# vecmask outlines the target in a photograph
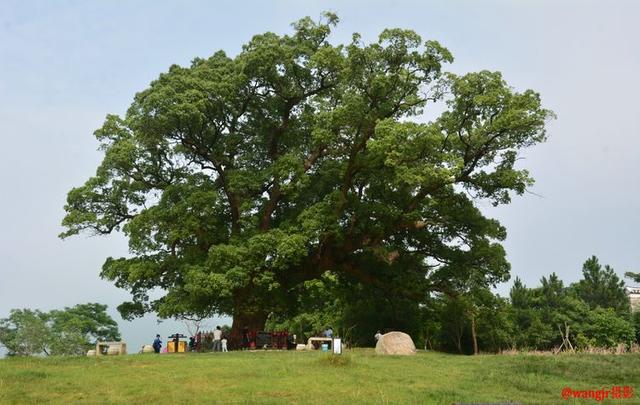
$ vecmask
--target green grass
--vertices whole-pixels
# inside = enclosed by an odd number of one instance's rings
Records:
[[[402,403],[449,404],[459,402],[519,402],[527,404],[548,403],[582,403],[596,401],[582,399],[563,401],[560,396],[562,388],[584,389],[609,388],[614,385],[629,386],[640,391],[640,355],[561,355],[557,356],[501,355],[462,356],[435,353],[421,353],[412,357],[379,357],[370,349],[347,351],[342,359],[333,359],[326,354],[314,352],[240,352],[178,355],[134,355],[118,357],[84,358],[17,358],[0,360],[0,403],[94,403],[98,404],[201,403]],[[622,401],[626,404],[640,403],[640,398]]]

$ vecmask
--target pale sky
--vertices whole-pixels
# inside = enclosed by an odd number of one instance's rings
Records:
[[[57,238],[67,192],[91,176],[101,159],[93,133],[108,113],[123,114],[135,95],[172,64],[186,65],[195,57],[206,57],[221,49],[234,56],[252,35],[268,31],[288,33],[290,23],[304,16],[318,17],[323,10],[337,11],[341,20],[332,41],[347,42],[355,30],[366,40],[373,40],[384,27],[413,28],[425,39],[437,39],[452,52],[456,60],[449,69],[457,73],[487,69],[501,71],[508,82],[518,90],[531,88],[541,93],[544,104],[559,116],[548,125],[549,142],[524,152],[521,166],[528,168],[537,181],[532,194],[516,197],[511,205],[494,209],[485,203],[485,213],[500,220],[509,229],[505,245],[514,275],[522,278],[528,286],[536,286],[541,276],[556,272],[566,283],[578,280],[583,261],[594,254],[618,271],[640,270],[638,242],[640,195],[640,74],[640,2],[608,1],[271,1],[53,1],[3,0],[0,4],[0,317],[6,317],[11,308],[36,308],[47,310],[88,302],[107,303],[132,352],[159,333],[186,332],[180,324],[167,322],[157,325],[153,316],[132,322],[123,322],[114,308],[129,295],[97,276],[106,257],[127,255],[126,241],[122,236]],[[506,295],[511,282],[498,289]],[[231,321],[211,320],[210,326]]]

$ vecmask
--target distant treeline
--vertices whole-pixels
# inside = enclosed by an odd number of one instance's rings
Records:
[[[56,355],[84,355],[88,349],[93,348],[97,340],[106,341],[120,339],[117,323],[106,312],[107,306],[96,303],[86,303],[47,312],[28,309],[12,309],[8,318],[0,319],[0,345],[5,347],[9,356]]]
[[[640,340],[640,312],[632,313],[624,287],[624,283],[609,265],[603,267],[594,255],[583,264],[581,281],[566,286],[555,273],[541,279],[540,286],[532,288],[525,286],[519,278],[515,279],[508,298],[494,294],[490,289],[479,284],[475,286],[472,279],[457,288],[433,293],[419,301],[410,295],[411,291],[396,291],[391,284],[386,288],[341,288],[329,272],[320,281],[308,283],[305,299],[297,303],[301,310],[293,317],[271,317],[269,326],[278,329],[287,329],[303,337],[313,335],[327,325],[331,325],[353,345],[370,346],[375,343],[373,336],[377,331],[400,330],[409,333],[419,347],[456,353],[493,352],[512,349],[527,350],[549,350],[560,346],[568,331],[569,341],[574,348],[605,347],[610,348],[622,343],[629,345]]]

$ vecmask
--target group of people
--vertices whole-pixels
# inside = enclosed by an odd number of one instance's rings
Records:
[[[220,326],[217,326],[215,330],[213,332],[213,351],[217,351],[228,352],[227,343],[228,341],[226,336],[223,336],[223,334]]]
[[[223,332],[220,326],[217,326],[213,333],[213,351],[228,352],[228,348],[227,344],[228,342],[227,337],[223,335]],[[160,353],[162,349],[162,342],[161,338],[158,333],[152,345],[155,353]],[[194,336],[189,337],[189,351],[196,351],[196,340]]]
[[[228,352],[228,347],[227,345],[228,341],[227,337],[223,332],[221,326],[216,326],[215,330],[213,330],[213,352]],[[242,334],[242,349],[251,349],[251,337],[248,328],[244,327]],[[162,349],[162,341],[160,335],[157,334],[152,346],[155,352],[156,353],[160,353]],[[333,338],[334,332],[331,326],[329,326],[320,334],[326,338]],[[193,335],[189,340],[188,346],[190,351],[196,351],[196,339]],[[380,338],[382,333],[378,330],[374,337],[377,342]],[[295,335],[293,335],[293,345],[291,346],[295,347]]]

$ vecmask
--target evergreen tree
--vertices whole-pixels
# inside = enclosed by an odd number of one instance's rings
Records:
[[[583,277],[579,282],[573,285],[577,295],[593,309],[599,307],[604,309],[611,308],[621,315],[628,316],[630,310],[628,297],[625,292],[625,284],[609,265],[602,266],[596,256],[592,256],[591,258],[587,259],[583,265],[582,271]]]

